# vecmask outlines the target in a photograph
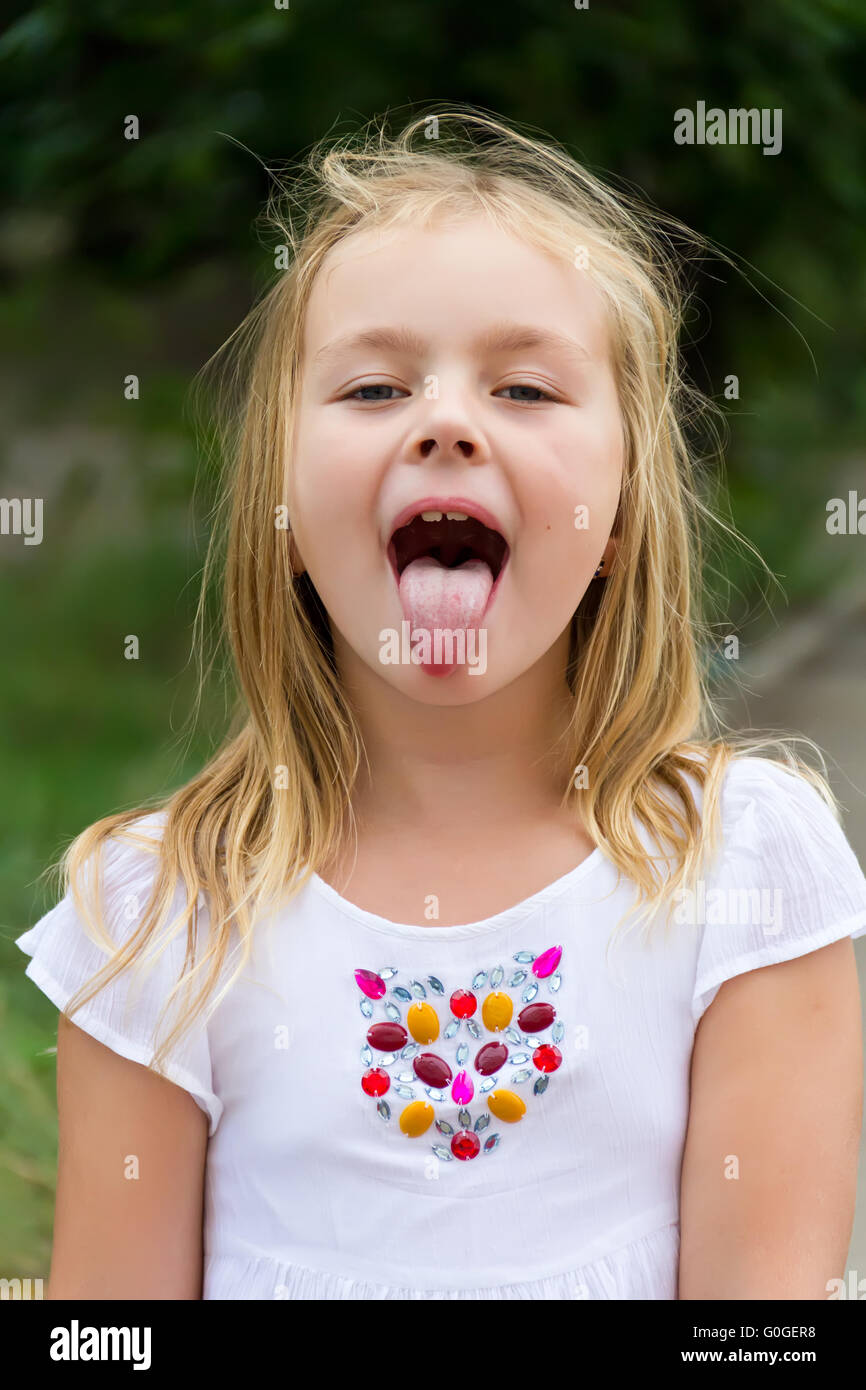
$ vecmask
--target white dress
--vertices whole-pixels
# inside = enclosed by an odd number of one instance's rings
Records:
[[[696,1025],[724,979],[866,932],[866,882],[851,847],[820,797],[805,780],[753,757],[738,759],[727,772],[722,796],[723,842],[710,877],[671,913],[672,939],[643,947],[635,931],[604,958],[612,927],[630,913],[634,886],[618,876],[601,851],[523,902],[482,921],[454,926],[398,925],[351,904],[316,876],[283,911],[256,923],[254,956],[237,985],[177,1052],[170,1075],[208,1113],[204,1299],[572,1299],[672,1300],[677,1298],[679,1178],[689,1109],[689,1069]],[[156,1016],[182,961],[184,933],[133,1001],[123,975],[73,1017],[78,1025],[125,1057],[147,1063]],[[31,959],[26,972],[59,1008],[104,959],[83,932],[67,896],[16,942]],[[106,923],[118,941],[146,899],[157,861],[143,850],[111,841],[105,856]],[[158,841],[164,812],[138,823]],[[409,1116],[428,1128],[408,1134]]]

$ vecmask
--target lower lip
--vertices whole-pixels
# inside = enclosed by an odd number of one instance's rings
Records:
[[[507,569],[510,558],[510,550],[507,548],[498,574],[492,586],[479,622],[478,626],[482,626],[491,609],[498,591]],[[446,664],[422,663],[419,667],[425,674],[438,677],[446,677],[452,674],[457,668],[457,663]],[[389,557],[390,565],[397,587],[399,601],[399,590],[400,578],[392,551],[393,547],[389,547]]]

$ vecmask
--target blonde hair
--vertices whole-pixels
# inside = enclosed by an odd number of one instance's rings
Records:
[[[221,750],[186,784],[159,803],[167,815],[159,843],[137,841],[160,857],[159,871],[138,928],[118,950],[79,890],[79,875],[109,836],[128,840],[147,806],[110,815],[78,834],[57,865],[88,928],[114,955],[63,1010],[68,1017],[151,947],[167,922],[179,877],[188,893],[185,911],[167,927],[162,946],[186,929],[188,957],[173,993],[187,990],[182,1014],[151,1062],[158,1071],[176,1039],[227,992],[248,960],[257,913],[286,902],[329,858],[351,815],[351,793],[364,751],[358,726],[341,687],[326,614],[307,576],[293,577],[285,531],[274,525],[284,492],[306,304],[323,259],[341,240],[360,230],[484,212],[500,227],[553,255],[582,258],[607,307],[625,440],[623,485],[616,526],[620,544],[611,577],[591,582],[573,618],[568,676],[574,715],[563,746],[563,765],[586,768],[587,787],[563,786],[563,797],[611,863],[634,884],[648,924],[717,848],[720,785],[730,758],[774,745],[781,765],[802,772],[838,816],[830,786],[779,738],[724,737],[704,679],[714,641],[704,611],[704,531],[711,522],[740,543],[743,539],[700,498],[687,430],[713,408],[682,376],[677,342],[687,297],[678,245],[704,250],[710,243],[675,221],[606,186],[557,146],[464,106],[419,116],[392,139],[378,120],[354,136],[327,139],[312,148],[290,186],[272,191],[264,218],[285,250],[286,267],[211,362],[228,361],[218,397],[226,406],[219,439],[228,467],[204,569],[195,633],[201,652],[202,618],[216,547],[224,541],[224,626],[240,685],[234,718]],[[207,894],[210,923],[204,952],[193,964],[199,894]],[[234,922],[241,950],[236,971],[219,990]],[[640,820],[662,853],[651,857],[636,831]],[[702,785],[703,815],[698,814],[687,776]]]

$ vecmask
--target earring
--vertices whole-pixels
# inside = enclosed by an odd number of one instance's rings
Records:
[[[593,577],[597,577],[601,571],[604,566],[604,559],[602,558],[595,572]]]

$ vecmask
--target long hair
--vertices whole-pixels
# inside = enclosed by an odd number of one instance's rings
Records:
[[[205,595],[218,550],[222,550],[224,628],[239,686],[226,741],[198,774],[159,804],[165,823],[157,842],[135,837],[134,825],[153,805],[108,815],[77,835],[57,864],[89,933],[113,954],[67,1005],[68,1017],[118,974],[186,930],[187,960],[173,992],[184,989],[185,1008],[151,1062],[158,1071],[177,1037],[224,996],[247,962],[258,913],[284,905],[329,858],[352,819],[352,789],[365,750],[336,665],[327,614],[307,574],[294,576],[283,513],[306,308],[321,262],[340,241],[362,230],[487,214],[499,227],[590,275],[606,304],[625,443],[616,564],[607,580],[592,580],[573,617],[567,677],[574,712],[560,752],[575,774],[566,778],[562,797],[613,866],[633,884],[646,926],[698,872],[718,842],[718,797],[727,764],[736,756],[774,745],[781,764],[806,776],[838,817],[827,781],[790,750],[793,739],[725,736],[707,686],[713,641],[704,585],[706,533],[710,524],[756,553],[702,498],[692,426],[713,417],[713,404],[684,379],[679,341],[687,295],[684,250],[710,247],[707,240],[591,174],[560,147],[468,106],[420,116],[391,138],[384,118],[354,134],[321,140],[271,193],[263,219],[277,246],[275,280],[212,360],[220,372],[218,438],[224,478],[205,564],[194,635],[201,651]],[[152,893],[135,930],[118,950],[99,919],[99,872],[84,897],[79,879],[110,835],[160,856]],[[195,954],[199,896],[207,899],[209,923],[203,950]],[[234,925],[240,947],[237,969],[219,989]],[[167,923],[179,879],[188,894],[184,912]],[[635,823],[644,825],[660,853],[649,855]],[[701,814],[688,783],[691,776],[702,786]]]

